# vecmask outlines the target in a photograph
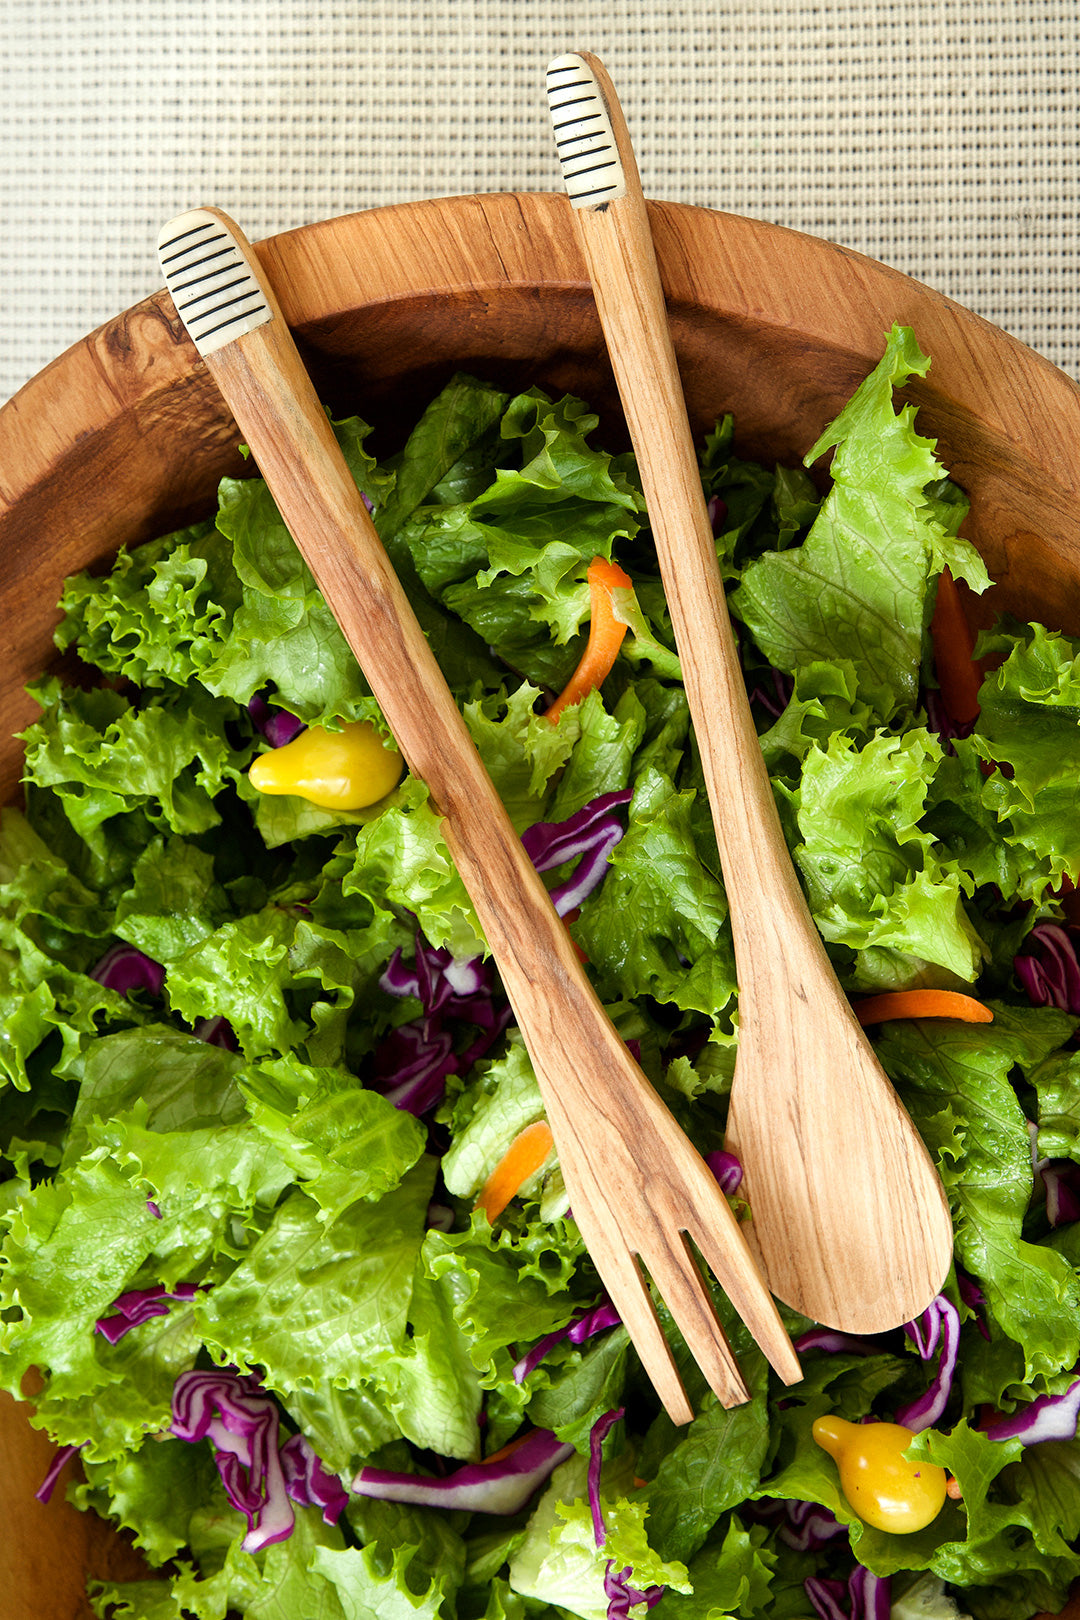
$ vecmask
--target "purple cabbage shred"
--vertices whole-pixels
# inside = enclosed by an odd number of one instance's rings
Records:
[[[1076,950],[1080,942],[1080,926],[1038,922],[1026,938],[1024,951],[1014,957],[1014,969],[1033,1006],[1051,1006],[1080,1017],[1080,963]]]
[[[50,1500],[61,1473],[69,1460],[81,1450],[82,1444],[69,1444],[58,1448],[40,1486],[34,1494],[38,1501],[45,1504]]]
[[[823,1327],[816,1327],[805,1332],[792,1342],[797,1353],[815,1349],[832,1354],[859,1354],[866,1355],[882,1353],[883,1346],[875,1340]]]
[[[200,1020],[194,1025],[192,1033],[204,1043],[234,1052],[239,1050],[239,1042],[231,1025],[225,1017],[219,1015]]]
[[[736,1156],[724,1150],[716,1150],[705,1155],[705,1161],[725,1195],[730,1197],[736,1194],[743,1180],[743,1171],[741,1163]]]
[[[667,1589],[661,1585],[653,1585],[643,1591],[628,1584],[633,1568],[628,1566],[618,1573],[614,1569],[614,1560],[608,1560],[604,1578],[604,1594],[608,1599],[607,1620],[628,1620],[633,1606],[644,1602],[649,1611],[657,1604]]]
[[[208,1438],[213,1448],[214,1460],[230,1503],[247,1518],[248,1530],[242,1544],[245,1551],[254,1552],[291,1536],[295,1522],[279,1451],[279,1420],[277,1407],[255,1378],[225,1369],[212,1372],[193,1371],[179,1375],[173,1390],[171,1433],[177,1438],[192,1443]]]
[[[962,1301],[975,1315],[977,1328],[985,1340],[990,1341],[990,1333],[984,1318],[980,1313],[986,1303],[984,1293],[977,1283],[965,1273],[957,1269],[956,1275],[958,1289]]]
[[[161,996],[165,978],[165,967],[128,943],[120,942],[112,947],[90,971],[89,976],[107,988],[124,995],[137,990],[144,990],[154,997]]]
[[[792,677],[771,666],[765,683],[760,682],[749,691],[749,702],[761,708],[774,719],[779,719],[790,701],[794,688],[794,681]]]
[[[595,1421],[590,1430],[587,1488],[596,1546],[600,1549],[605,1544],[606,1535],[600,1499],[600,1483],[602,1463],[602,1446],[604,1440],[618,1421],[625,1415],[625,1408],[619,1407],[608,1411]]]
[[[271,706],[263,697],[256,695],[248,702],[248,712],[257,728],[274,749],[289,743],[306,728],[305,723],[286,711]]]
[[[1049,1160],[1043,1164],[1041,1172],[1046,1198],[1046,1212],[1051,1227],[1056,1227],[1080,1220],[1080,1166],[1070,1160]]]
[[[1040,1396],[1007,1417],[998,1418],[982,1425],[982,1432],[993,1440],[1019,1439],[1024,1446],[1050,1441],[1075,1439],[1080,1421],[1080,1377],[1076,1377],[1063,1394]]]
[[[969,737],[975,729],[976,721],[959,722],[951,715],[939,689],[935,688],[926,688],[923,694],[923,701],[927,716],[927,726],[930,731],[936,734],[948,753],[956,753],[951,745],[954,740]]]
[[[811,1577],[804,1580],[804,1589],[820,1620],[889,1620],[891,1605],[891,1581],[889,1577],[876,1577],[861,1565],[857,1565],[846,1584],[841,1580]]]
[[[936,1424],[944,1413],[951,1393],[957,1360],[960,1332],[960,1322],[958,1310],[944,1295],[939,1294],[918,1319],[904,1324],[904,1331],[913,1342],[922,1360],[929,1361],[938,1349],[937,1370],[926,1391],[915,1400],[897,1411],[895,1421],[917,1433]]]
[[[574,1453],[574,1446],[559,1441],[551,1430],[535,1429],[499,1460],[464,1465],[439,1478],[363,1467],[351,1486],[357,1494],[373,1498],[500,1515],[513,1515],[520,1511],[559,1465]]]
[[[396,1107],[422,1117],[442,1101],[448,1076],[469,1071],[514,1020],[511,1008],[497,992],[493,965],[480,957],[456,958],[444,947],[435,947],[417,930],[413,961],[408,963],[399,947],[378,981],[387,994],[420,1000],[422,1016],[391,1031],[375,1050],[373,1085]],[[599,796],[563,822],[535,824],[524,833],[522,843],[540,873],[577,859],[571,875],[550,894],[560,916],[572,911],[597,887],[606,872],[609,854],[624,834],[614,810],[632,797],[629,788]],[[475,1026],[480,1032],[464,1052],[455,1051],[455,1033],[448,1021]]]
[[[329,1472],[304,1435],[296,1432],[280,1449],[280,1463],[288,1496],[299,1505],[321,1507],[325,1524],[335,1525],[348,1501],[348,1496],[337,1476]]]
[[[621,1316],[605,1293],[597,1303],[576,1317],[567,1327],[557,1330],[541,1338],[526,1355],[517,1362],[513,1370],[514,1383],[521,1384],[557,1344],[566,1340],[578,1346],[596,1334],[621,1323]]]
[[[117,1314],[100,1317],[95,1324],[95,1330],[115,1345],[132,1329],[153,1318],[167,1315],[170,1309],[169,1302],[175,1300],[191,1300],[200,1290],[195,1284],[181,1283],[171,1290],[162,1286],[144,1289],[130,1290],[120,1295],[113,1303],[111,1310]],[[160,1219],[159,1209],[148,1200],[148,1209]]]
[[[420,1117],[441,1103],[448,1075],[466,1072],[491,1046],[513,1019],[508,1003],[496,1004],[494,965],[478,957],[457,960],[446,948],[434,948],[418,930],[413,963],[407,963],[400,948],[395,952],[378,982],[390,995],[418,998],[424,1010],[421,1017],[391,1031],[375,1051],[373,1084],[394,1106]],[[463,1052],[455,1052],[455,1039],[447,1020],[477,1027],[479,1034]]]
[[[848,1535],[847,1527],[840,1522],[830,1510],[815,1502],[791,1500],[785,1503],[785,1521],[778,1530],[779,1538],[794,1549],[802,1552],[819,1550],[834,1540]]]
[[[577,863],[569,877],[551,891],[551,900],[558,914],[564,916],[581,904],[601,882],[606,871],[610,854],[623,836],[623,827],[613,813],[616,807],[627,803],[632,796],[630,788],[598,796],[573,815],[559,823],[536,823],[522,834],[522,844],[537,871],[543,873],[576,858]]]

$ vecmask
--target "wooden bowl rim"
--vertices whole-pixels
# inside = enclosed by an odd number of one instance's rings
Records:
[[[930,386],[936,396],[979,417],[986,429],[1060,483],[1064,452],[1080,442],[1080,384],[1005,331],[924,283],[842,245],[776,224],[688,204],[654,201],[648,204],[670,307],[773,328],[875,363],[892,320],[911,325],[932,360]],[[565,195],[514,192],[452,196],[367,209],[292,229],[255,245],[277,288],[286,318],[301,336],[361,310],[396,301],[471,293],[481,306],[487,294],[589,290]],[[0,407],[0,517],[52,471],[68,437],[106,432],[122,416],[175,386],[202,366],[163,288],[105,322],[63,352]],[[394,252],[398,236],[425,241],[430,272],[424,284],[407,273],[416,258]],[[970,375],[974,365],[980,387],[979,401],[965,400],[953,377]],[[1066,457],[1076,467],[1063,493],[1080,495],[1080,457]],[[64,404],[71,397],[80,400],[79,424],[66,422]]]

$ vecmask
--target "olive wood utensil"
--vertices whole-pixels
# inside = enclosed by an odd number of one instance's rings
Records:
[[[774,1294],[818,1323],[859,1334],[888,1330],[921,1314],[944,1282],[952,1255],[952,1226],[944,1193],[928,1152],[891,1086],[835,977],[788,853],[747,699],[683,397],[651,231],[631,142],[614,89],[598,57],[574,53],[557,57],[547,71],[548,96],[564,179],[639,467],[712,811],[731,916],[739,985],[739,1033],[728,1142],[742,1162],[754,1236]]]
[[[177,311],[231,411],[280,512],[347,638],[412,771],[426,783],[456,865],[471,897],[534,1065],[577,1222],[596,1267],[671,1418],[681,1424],[693,1415],[638,1262],[645,1266],[710,1385],[725,1406],[749,1396],[688,1243],[691,1237],[770,1362],[787,1383],[801,1377],[797,1359],[741,1230],[713,1177],[630,1056],[582,970],[566,932],[498,797],[353,481],[276,300],[249,243],[235,224],[217,209],[196,209],[171,221],[160,234],[159,256]]]

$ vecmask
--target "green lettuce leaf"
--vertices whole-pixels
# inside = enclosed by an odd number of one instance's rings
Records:
[[[434,1180],[434,1162],[425,1158],[376,1203],[356,1202],[327,1224],[313,1198],[295,1190],[279,1205],[270,1224],[242,1262],[198,1307],[198,1321],[206,1342],[220,1360],[247,1369],[263,1367],[266,1385],[285,1394],[329,1381],[348,1386],[378,1379],[403,1354],[413,1276],[424,1233],[424,1222]]]
[[[979,591],[990,581],[974,547],[954,537],[963,507],[949,507],[935,493],[944,471],[933,455],[934,444],[913,431],[914,407],[893,408],[893,390],[927,371],[929,363],[908,328],[892,327],[883,358],[805,458],[807,466],[833,448],[832,485],[803,545],[765,555],[748,565],[732,604],[770,662],[787,672],[814,661],[850,660],[858,672],[860,696],[884,722],[916,705],[926,601],[930,579],[946,566]]]
[[[1026,1380],[1072,1368],[1080,1357],[1080,1279],[1064,1257],[1044,1244],[1026,1241],[1021,1235],[1033,1185],[1028,1126],[1010,1077],[1015,1064],[1028,1073],[1069,1037],[1074,1021],[1052,1009],[1021,1009],[993,1002],[993,1025],[923,1020],[889,1025],[876,1051],[936,1159],[953,1213],[957,1261],[981,1282],[992,1314],[1005,1334],[1023,1348]]]
[[[631,1569],[630,1583],[642,1590],[655,1583],[681,1593],[691,1591],[684,1564],[660,1558],[650,1545],[645,1526],[647,1506],[622,1494],[631,1487],[632,1458],[627,1453],[612,1465],[605,1464],[601,1477],[601,1502],[606,1538],[603,1547],[597,1548],[586,1489],[586,1459],[574,1456],[557,1468],[530,1519],[524,1541],[511,1560],[509,1579],[512,1589],[524,1597],[546,1600],[585,1620],[606,1620],[609,1602],[603,1591],[604,1573],[610,1561],[617,1571]]]

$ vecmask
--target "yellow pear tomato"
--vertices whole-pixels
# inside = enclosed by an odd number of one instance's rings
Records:
[[[855,1424],[832,1415],[819,1418],[812,1424],[813,1439],[837,1461],[842,1490],[853,1511],[868,1525],[897,1534],[913,1533],[931,1524],[945,1502],[947,1477],[944,1469],[924,1461],[910,1461],[902,1455],[914,1438],[914,1432],[896,1423],[878,1422]]]
[[[356,810],[368,807],[384,797],[399,782],[404,764],[400,752],[369,722],[362,721],[345,724],[340,731],[331,731],[319,726],[310,726],[287,744],[257,756],[249,770],[249,780],[258,791],[271,795],[293,795],[330,810]]]

